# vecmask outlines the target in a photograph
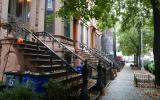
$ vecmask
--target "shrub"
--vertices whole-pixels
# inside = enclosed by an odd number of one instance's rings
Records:
[[[32,90],[28,88],[23,85],[17,85],[16,87],[9,89],[5,89],[4,91],[0,92],[0,100],[42,100],[42,97],[35,93],[31,91]]]
[[[45,100],[67,100],[67,98],[69,93],[68,89],[69,90],[67,86],[65,86],[63,82],[55,80],[49,80],[49,81],[46,85],[45,83],[45,87],[47,91],[46,90]]]

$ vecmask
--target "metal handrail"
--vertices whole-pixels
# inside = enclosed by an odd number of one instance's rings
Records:
[[[24,27],[21,27],[15,24],[7,23],[8,24],[12,26],[12,27],[16,27],[20,30],[21,28],[22,31],[26,31],[25,34],[26,35],[26,32],[31,34],[34,38],[35,39],[37,40],[42,44],[53,54],[59,58],[57,59],[59,59],[65,64],[67,65],[65,66],[71,68],[71,70],[77,73],[78,73],[70,64],[59,56],[51,49],[37,37],[34,32],[31,31]],[[25,37],[26,37],[27,36],[25,36]]]
[[[113,62],[114,62],[115,65],[118,65],[116,61],[112,58],[108,56],[109,54],[108,53],[104,53],[104,52],[99,50],[96,48],[92,49],[99,53],[99,55],[100,55],[109,59]]]
[[[82,45],[82,50],[83,48],[83,46],[86,50],[90,51],[88,52],[95,56],[99,58],[101,60],[105,62],[108,61],[106,62],[112,63],[114,62],[110,59],[106,58],[105,57],[101,55],[96,52],[94,52],[94,50],[88,47],[86,44],[82,43],[79,42],[80,45]],[[77,42],[78,42],[78,41],[77,40]]]

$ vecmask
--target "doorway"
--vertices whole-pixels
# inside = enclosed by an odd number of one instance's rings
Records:
[[[11,22],[15,21],[22,22],[24,24],[29,24],[30,18],[30,6],[31,0],[9,0],[8,11],[8,21]]]

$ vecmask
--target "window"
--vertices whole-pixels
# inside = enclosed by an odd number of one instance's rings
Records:
[[[45,5],[45,24],[44,28],[45,26],[45,31],[49,32],[54,33],[54,20],[52,14],[53,14],[55,10],[54,9],[54,0],[46,0]]]
[[[65,17],[64,20],[64,36],[70,38],[70,23]]]

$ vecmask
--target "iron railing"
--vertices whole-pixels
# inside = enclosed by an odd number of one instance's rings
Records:
[[[79,42],[79,44],[82,49],[80,50],[85,50],[90,54],[96,57],[96,59],[97,57],[99,61],[100,60],[103,64],[104,67],[108,68],[112,67],[114,63],[113,60],[112,60],[107,57],[101,55],[93,49],[89,48],[86,44],[82,43]],[[77,42],[78,42],[78,41],[77,40]]]
[[[50,33],[48,32],[36,32],[36,36],[42,39],[43,42],[51,46],[49,47],[51,48],[56,51],[56,50],[62,52],[63,55],[61,55],[61,58],[65,59],[67,61],[71,64],[73,64],[72,66],[74,67],[79,66],[82,62],[84,65],[84,61],[87,59],[84,59],[77,54],[73,51],[71,50],[62,43],[58,41],[59,40]],[[88,63],[86,64],[90,67],[91,73],[90,73],[92,76],[92,70],[96,70],[96,68],[94,68],[92,64]]]
[[[23,37],[25,41],[24,42],[25,45],[26,41],[32,41],[36,43],[37,43],[37,53],[39,49],[39,46],[43,45],[43,46],[47,48],[47,52],[51,55],[50,58],[50,60],[54,59],[53,56],[53,55],[57,57],[57,59],[61,60],[61,61],[64,67],[65,65],[66,75],[66,80],[68,80],[68,76],[69,76],[71,72],[78,74],[77,69],[76,71],[76,66],[79,66],[80,63],[84,63],[85,61],[85,65],[89,66],[90,70],[89,73],[90,79],[92,76],[92,70],[96,70],[98,70],[91,65],[92,64],[86,63],[86,60],[82,58],[67,47],[56,39],[51,33],[43,32],[33,32],[25,27],[24,25],[14,22],[10,22],[12,23],[6,23],[5,25],[11,34],[15,32],[14,37]],[[105,58],[99,55],[93,50],[88,48],[88,46],[83,45],[85,44],[80,43],[81,47],[82,46],[92,54],[99,58],[104,64],[105,66],[106,64],[105,68],[113,66],[112,65],[112,60]],[[54,52],[59,50],[62,53],[58,54],[57,52]],[[50,66],[52,67],[52,63]],[[75,83],[78,83],[78,79],[77,82]],[[95,72],[97,71],[93,71]],[[40,44],[42,45],[39,45]]]

